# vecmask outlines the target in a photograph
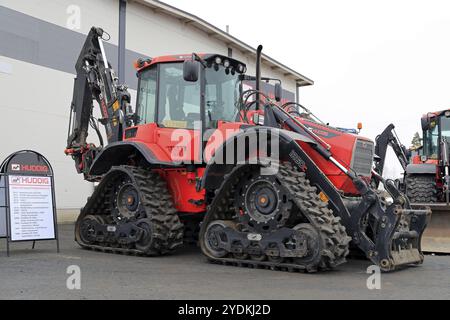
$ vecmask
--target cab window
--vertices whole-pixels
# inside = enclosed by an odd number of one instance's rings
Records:
[[[426,131],[425,135],[426,147],[426,153],[428,157],[435,159],[437,159],[438,155],[439,145],[439,130],[437,122],[436,121],[431,123],[430,129]]]
[[[183,79],[183,63],[168,63],[160,65],[160,83],[158,105],[158,124],[160,127],[179,128],[193,129],[196,122],[200,122],[200,81],[194,82],[188,82]]]
[[[150,123],[155,122],[156,99],[157,81],[157,67],[153,66],[148,69],[143,71],[140,76],[140,80],[137,99],[137,105],[138,115],[141,123]]]

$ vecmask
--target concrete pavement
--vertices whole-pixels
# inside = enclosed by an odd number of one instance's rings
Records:
[[[12,250],[11,257],[6,257],[4,239],[0,239],[0,299],[194,299],[386,299],[450,299],[450,256],[427,256],[424,265],[381,275],[381,290],[368,290],[366,284],[368,276],[366,270],[370,263],[364,260],[351,260],[334,271],[314,274],[293,273],[215,265],[207,263],[198,248],[192,247],[185,248],[173,255],[165,257],[149,258],[109,254],[81,249],[73,240],[73,225],[60,225],[61,254],[56,254],[55,242],[38,242],[35,251],[31,250],[31,243],[20,243],[11,245]],[[79,266],[81,271],[81,290],[69,290],[66,285],[67,268],[72,265]]]

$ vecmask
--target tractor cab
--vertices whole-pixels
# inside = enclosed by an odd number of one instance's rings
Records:
[[[443,151],[448,150],[447,144],[450,140],[450,110],[443,111],[425,114],[422,118],[423,140],[423,148],[420,153],[421,161],[423,162],[441,160]]]
[[[212,128],[217,128],[219,121],[230,122],[236,121],[239,110],[238,105],[241,87],[240,75],[244,74],[246,70],[245,64],[228,57],[210,54],[198,55],[192,55],[170,56],[138,61],[136,67],[138,71],[139,83],[136,112],[139,118],[139,124],[155,123],[159,128],[191,129],[203,127],[207,129]]]

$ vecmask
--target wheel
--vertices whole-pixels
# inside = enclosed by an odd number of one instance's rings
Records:
[[[118,179],[118,184],[115,188],[115,191],[113,195],[113,202],[114,207],[112,211],[114,220],[118,223],[123,222],[134,221],[140,218],[144,218],[146,216],[145,212],[145,208],[142,207],[142,203],[139,192],[136,185],[132,183],[130,177],[126,175],[121,175]]]
[[[249,255],[248,257],[248,254],[244,253],[233,253],[234,258],[240,260],[244,260],[248,259]]]
[[[411,203],[437,203],[437,187],[435,177],[434,175],[407,175],[406,180],[406,194],[409,199]]]
[[[206,248],[211,255],[217,258],[221,258],[225,257],[228,253],[228,251],[224,249],[221,245],[228,242],[228,238],[225,229],[232,226],[232,221],[225,221],[217,220],[209,224],[207,229],[205,233],[205,239],[204,241]]]
[[[153,240],[154,227],[151,221],[151,220],[146,218],[146,219],[139,220],[136,224],[136,226],[142,229],[143,233],[139,240],[136,244],[135,243],[136,249],[140,250],[144,252],[148,252],[152,249],[153,245],[154,245]]]
[[[234,245],[236,249],[239,249],[243,251],[243,252],[239,253],[234,252],[233,255],[234,258],[240,260],[245,260],[249,258],[249,257],[248,253],[244,252],[246,250],[245,249],[241,244],[236,244],[238,245]]]
[[[296,232],[291,238],[289,244],[299,250],[305,249],[305,256],[300,258],[294,258],[295,263],[305,265],[317,265],[321,258],[321,253],[323,248],[319,235],[318,231],[311,226],[311,224],[303,223],[304,224],[299,224],[293,228]]]
[[[267,255],[268,262],[269,261],[275,263],[281,263],[284,259],[283,257],[279,256]],[[271,249],[277,249],[278,245],[276,244],[270,244],[268,248]]]
[[[254,252],[258,252],[260,253],[252,253],[249,255],[251,260],[258,261],[258,262],[265,261],[267,257],[266,256],[263,252],[260,252],[260,249],[259,245],[255,243],[256,244],[251,244],[249,250],[253,251]]]
[[[97,231],[96,229],[99,223],[99,222],[96,216],[90,215],[86,215],[82,220],[79,227],[80,229],[80,237],[83,242],[87,244],[92,244],[96,242],[97,235]]]
[[[262,233],[274,231],[284,226],[290,215],[292,207],[292,203],[290,200],[289,194],[275,175],[271,176],[266,176],[260,175],[260,170],[259,168],[244,176],[236,190],[235,203],[236,212],[239,217],[241,223],[250,230]]]

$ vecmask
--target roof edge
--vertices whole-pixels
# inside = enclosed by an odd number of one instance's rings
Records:
[[[132,0],[135,2],[145,5],[154,9],[158,12],[163,12],[169,15],[171,15],[186,23],[195,24],[207,30],[211,31],[211,35],[215,35],[219,36],[218,39],[238,47],[243,50],[256,56],[256,49],[244,42],[217,27],[197,16],[158,0]],[[282,63],[263,53],[262,58],[263,63],[265,62],[273,69],[280,69],[285,71],[285,75],[291,75],[294,79],[299,87],[313,85],[314,81]]]

